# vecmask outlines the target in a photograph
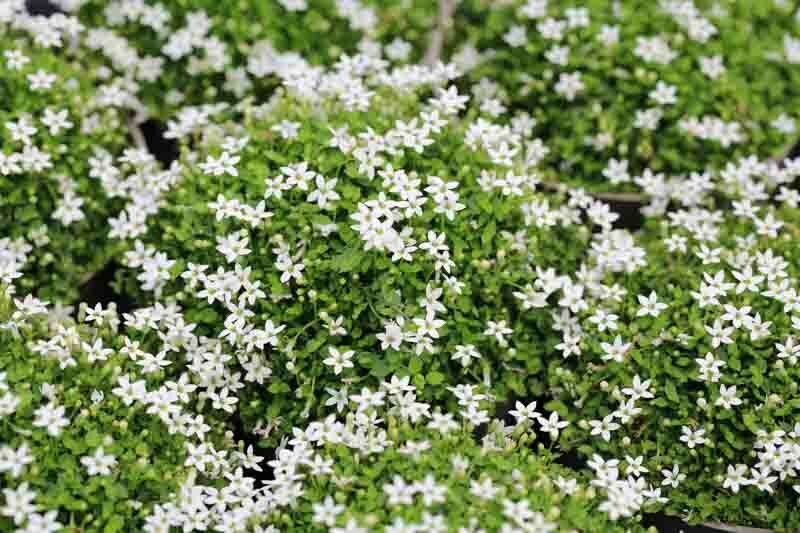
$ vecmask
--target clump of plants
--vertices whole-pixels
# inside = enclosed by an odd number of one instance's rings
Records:
[[[186,105],[221,100],[235,101],[251,94],[267,95],[279,85],[287,70],[297,65],[329,65],[343,56],[359,52],[391,62],[402,63],[421,60],[436,13],[434,4],[410,7],[402,1],[342,0],[303,1],[277,0],[220,2],[208,1],[144,3],[138,0],[60,0],[57,5],[76,16],[88,26],[87,45],[112,61],[117,71],[135,81],[149,114],[165,120]]]
[[[540,372],[549,347],[557,342],[550,313],[540,310],[563,272],[572,272],[589,247],[592,227],[608,229],[617,215],[585,195],[549,195],[537,191],[537,176],[521,163],[498,161],[509,142],[524,146],[522,135],[504,128],[481,130],[456,118],[467,99],[447,84],[448,68],[385,71],[378,65],[363,78],[334,72],[316,80],[329,93],[315,99],[293,89],[261,106],[189,108],[169,123],[168,132],[185,146],[173,188],[164,191],[144,225],[126,225],[125,219],[139,218],[144,206],[129,204],[117,228],[128,271],[120,278],[120,291],[139,294],[139,300],[176,301],[205,334],[219,337],[229,354],[230,371],[253,383],[240,393],[244,419],[283,429],[321,411],[323,397],[397,373],[410,376],[426,401],[442,396],[444,385],[463,378],[484,386],[498,399],[543,393]]]
[[[623,474],[639,475],[665,487],[665,509],[695,522],[715,521],[792,530],[800,524],[798,509],[800,450],[797,337],[800,321],[797,287],[799,257],[797,192],[784,187],[776,198],[753,199],[769,166],[751,161],[731,166],[729,189],[743,191],[732,195],[730,209],[697,206],[668,212],[666,217],[649,221],[636,240],[647,252],[640,267],[633,272],[608,273],[585,282],[587,296],[569,310],[558,357],[550,360],[547,377],[556,400],[548,405],[572,423],[559,442],[564,449],[575,448],[596,472],[606,472],[610,463]]]
[[[503,1],[301,0],[235,1],[57,0],[62,12],[48,18],[27,15],[22,0],[0,1],[0,531],[256,531],[403,532],[642,531],[648,513],[667,513],[694,523],[720,522],[789,532],[800,528],[800,287],[800,160],[785,152],[795,136],[796,66],[800,61],[796,7],[785,1],[748,3],[524,0]],[[114,273],[107,304],[78,303],[80,284],[105,265]],[[162,120],[164,136],[177,160],[158,163],[138,128],[147,116]],[[603,198],[642,206],[643,222],[621,217]]]
[[[453,57],[468,73],[474,85],[475,106],[483,116],[499,118],[509,111],[527,111],[535,122],[533,134],[542,138],[550,153],[546,159],[549,179],[581,186],[594,192],[652,190],[668,178],[684,179],[707,168],[719,169],[731,159],[752,154],[760,158],[783,156],[797,140],[796,122],[798,41],[790,2],[713,3],[685,1],[627,2],[596,1],[583,3],[537,0],[510,2],[466,0],[459,5],[457,49]]]
[[[513,428],[493,420],[482,438],[476,438],[475,412],[482,413],[488,423],[487,398],[470,385],[456,385],[447,392],[458,401],[454,408],[443,411],[419,400],[417,390],[408,378],[393,377],[373,389],[366,387],[336,400],[336,413],[292,431],[291,439],[279,448],[272,465],[275,479],[266,483],[261,507],[255,508],[235,500],[230,508],[207,508],[208,526],[223,522],[230,513],[237,512],[246,523],[270,530],[349,532],[384,531],[556,531],[644,531],[634,520],[627,520],[646,500],[640,495],[627,503],[623,513],[613,503],[638,492],[628,481],[620,480],[604,491],[576,477],[575,473],[553,464],[551,456],[542,445],[536,452],[531,446],[533,412],[524,412]],[[173,512],[167,519],[173,528],[185,523],[196,510],[194,503],[184,497],[171,504]],[[209,490],[201,485],[183,486],[184,494]]]
[[[140,528],[155,504],[168,500],[181,484],[192,478],[214,484],[237,466],[252,461],[253,451],[236,445],[222,412],[213,408],[213,386],[196,380],[195,372],[200,360],[188,365],[185,359],[209,347],[191,334],[191,326],[181,322],[169,307],[138,311],[135,315],[120,317],[113,306],[82,307],[75,322],[47,302],[31,296],[11,298],[11,285],[0,281],[0,474],[3,480],[0,529],[30,532],[73,530],[114,532]]]
[[[103,65],[87,61],[85,54],[70,48],[69,43],[80,32],[77,20],[67,17],[44,19],[18,14],[9,22],[0,21],[0,43],[3,49],[0,115],[0,218],[3,222],[3,231],[0,235],[0,272],[6,273],[18,266],[28,274],[18,283],[25,293],[35,290],[41,297],[75,300],[80,283],[105,264],[109,257],[106,219],[124,203],[118,199],[140,193],[135,174],[139,169],[155,170],[154,159],[145,152],[129,149],[127,117],[136,102],[123,80],[112,77]]]

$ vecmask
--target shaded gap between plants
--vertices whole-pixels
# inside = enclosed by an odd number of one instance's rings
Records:
[[[230,421],[234,439],[237,444],[240,441],[244,443],[244,452],[251,445],[255,454],[264,457],[260,464],[261,472],[247,467],[243,471],[245,475],[263,483],[274,479],[274,469],[267,464],[277,458],[277,447],[259,447],[260,440],[258,436],[246,430],[240,415],[240,411],[237,409]]]
[[[631,231],[635,231],[640,229],[644,226],[645,218],[640,209],[646,204],[641,202],[617,200],[607,200],[601,197],[599,199],[608,205],[611,211],[619,215],[619,217],[613,224],[614,229],[625,229]]]
[[[177,143],[172,139],[167,139],[163,136],[166,129],[163,123],[154,119],[149,119],[139,125],[148,149],[153,156],[164,166],[168,166],[179,158],[179,151]]]
[[[25,5],[26,9],[30,15],[37,16],[49,16],[53,14],[62,12],[59,8],[47,0],[26,0]]]
[[[685,522],[678,518],[666,515],[662,513],[648,514],[643,516],[642,524],[646,527],[655,527],[661,533],[723,533],[722,530],[700,525],[694,526],[687,525]]]
[[[94,274],[94,275],[79,287],[79,301],[85,303],[92,308],[99,303],[105,307],[112,302],[116,304],[118,313],[124,313],[132,311],[135,307],[132,299],[126,295],[116,292],[111,285],[120,266],[117,262],[112,260],[102,269]]]
[[[799,157],[800,157],[800,140],[799,140],[793,144],[791,148],[788,151],[784,159],[793,159]]]

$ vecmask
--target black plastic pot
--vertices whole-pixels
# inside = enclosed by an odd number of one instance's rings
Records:
[[[30,15],[36,15],[49,16],[60,11],[57,7],[47,0],[26,0],[26,8]]]

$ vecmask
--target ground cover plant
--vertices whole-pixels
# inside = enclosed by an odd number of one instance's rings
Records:
[[[610,460],[630,471],[647,472],[672,487],[668,509],[703,521],[711,519],[760,526],[792,528],[797,525],[798,465],[797,331],[800,320],[797,315],[798,215],[796,192],[785,188],[773,202],[753,200],[768,167],[751,159],[731,166],[728,179],[733,186],[732,209],[724,211],[704,206],[671,210],[664,218],[648,221],[637,240],[647,252],[638,271],[594,277],[583,309],[573,314],[560,346],[563,358],[552,360],[547,373],[557,400],[547,407],[558,407],[571,424],[562,437],[562,446],[574,446],[593,461],[596,471]]]
[[[483,407],[487,397],[474,393],[471,386],[459,385],[448,389],[458,400],[458,409],[452,412],[436,410],[424,415],[431,406],[414,400],[415,387],[406,380],[384,382],[378,392],[365,389],[350,398],[354,407],[346,407],[342,414],[309,424],[305,430],[294,429],[292,454],[314,456],[307,466],[306,489],[295,509],[273,517],[279,526],[306,531],[456,531],[471,532],[492,530],[519,531],[645,531],[637,524],[621,518],[648,501],[645,496],[618,509],[614,505],[635,489],[626,479],[602,491],[577,478],[575,473],[553,463],[548,451],[541,444],[535,452],[530,446],[532,421],[524,416],[514,428],[493,420],[483,438],[475,439],[469,411]],[[292,469],[288,452],[282,464]]]
[[[536,122],[534,133],[544,138],[550,151],[548,160],[556,178],[596,191],[634,191],[648,188],[659,174],[682,177],[704,168],[724,165],[730,158],[753,154],[763,158],[783,155],[795,139],[797,98],[797,29],[790,2],[695,2],[682,0],[654,2],[600,0],[580,3],[540,0],[505,2],[466,0],[458,6],[463,45],[453,52],[475,82],[476,103],[484,115],[499,117],[507,110],[528,112]]]
[[[0,300],[0,338],[3,356],[0,362],[0,470],[3,477],[3,503],[0,509],[0,527],[7,531],[123,531],[140,528],[152,505],[164,501],[187,479],[219,480],[252,455],[252,449],[240,454],[221,419],[203,409],[202,390],[191,376],[191,367],[176,363],[167,355],[182,349],[200,349],[198,341],[174,322],[168,308],[120,317],[114,307],[81,308],[77,322],[35,297],[11,298],[11,286],[3,282]],[[171,333],[162,343],[154,333],[163,330]],[[198,449],[207,455],[196,458]]]
[[[267,0],[259,2],[226,2],[206,1],[144,2],[140,0],[60,0],[55,4],[90,27],[87,43],[90,48],[112,60],[116,70],[136,81],[148,115],[166,119],[183,106],[217,100],[235,101],[249,94],[267,95],[278,85],[286,70],[297,64],[328,65],[342,54],[364,53],[398,63],[421,60],[431,28],[435,21],[435,6],[421,4],[410,9],[408,3],[396,0],[382,1],[326,0],[311,2],[291,0]]]
[[[800,529],[800,394],[799,390],[800,161],[794,152],[800,12],[794,2],[483,0],[318,0],[246,1],[58,0],[52,16],[29,16],[22,0],[0,0],[0,460],[0,530],[21,532],[212,531],[368,533],[582,531],[669,531],[657,516],[789,532]]]
[[[81,32],[77,20],[66,17],[47,19],[16,15],[10,20],[0,20],[0,44],[3,48],[0,117],[3,126],[0,132],[0,214],[4,227],[0,242],[0,268],[5,272],[16,264],[23,265],[29,274],[21,283],[25,292],[35,290],[44,298],[56,297],[65,301],[74,300],[80,281],[104,265],[109,258],[106,219],[123,203],[113,198],[126,196],[136,191],[135,170],[155,163],[148,154],[129,150],[127,119],[134,101],[121,79],[110,76],[103,63],[85,61],[85,56],[70,49],[69,42]],[[108,169],[115,160],[120,169]]]
[[[447,86],[448,69],[409,71],[403,68],[380,73],[387,79],[374,87],[363,86],[363,109],[352,109],[348,94],[309,99],[302,91],[275,98],[266,105],[235,110],[188,109],[168,125],[167,135],[179,137],[184,147],[180,176],[142,226],[127,223],[139,217],[140,205],[130,203],[123,217],[112,222],[126,261],[119,289],[144,301],[174,299],[206,334],[219,336],[235,355],[230,364],[246,369],[244,380],[256,383],[241,393],[243,416],[267,427],[293,425],[323,407],[319,399],[397,372],[411,376],[426,401],[443,395],[444,385],[468,375],[471,382],[485,385],[497,399],[542,393],[542,353],[558,338],[550,328],[552,316],[537,311],[561,271],[572,271],[589,249],[592,227],[608,228],[616,216],[586,196],[546,196],[536,191],[536,175],[489,156],[502,138],[524,147],[522,137],[509,129],[483,132],[455,118],[466,98]],[[340,71],[318,80],[333,93],[364,83],[356,76],[342,84]],[[394,85],[418,86],[404,94]]]

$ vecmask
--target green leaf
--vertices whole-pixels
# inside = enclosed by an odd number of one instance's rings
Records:
[[[392,373],[392,369],[385,359],[375,359],[372,364],[370,374],[380,379],[382,379]]]
[[[721,430],[726,441],[734,448],[740,450],[745,448],[746,444],[736,437],[736,436],[731,430],[726,427],[722,427]]]
[[[492,205],[491,198],[486,194],[477,194],[476,197],[476,204],[482,211],[490,213],[492,210]]]
[[[359,248],[349,247],[340,254],[336,256],[331,260],[330,265],[332,268],[340,272],[349,272],[355,270],[358,265],[365,256],[366,254]]]
[[[124,519],[121,515],[116,515],[109,520],[104,529],[103,528],[104,533],[115,533],[122,530],[124,526]]]
[[[359,188],[351,184],[345,184],[342,188],[342,196],[346,199],[351,201],[355,201],[359,199],[361,195],[361,192]]]
[[[679,396],[675,384],[671,381],[667,381],[665,388],[665,392],[667,397],[670,401],[678,403],[679,401]]]
[[[305,346],[304,353],[311,354],[315,352],[324,344],[328,337],[324,332],[321,332]]]
[[[545,409],[548,411],[554,411],[558,413],[562,417],[567,417],[570,411],[564,402],[556,400],[552,400],[545,404]]]
[[[764,377],[760,369],[757,365],[753,364],[755,365],[751,365],[750,370],[752,374],[752,381],[755,386],[761,387],[764,383]]]
[[[289,386],[282,382],[274,382],[268,387],[268,391],[273,394],[279,394],[288,392],[291,390]]]
[[[429,384],[434,385],[439,385],[444,381],[445,377],[441,372],[434,371],[427,374],[426,380]]]
[[[496,232],[496,225],[493,219],[484,229],[481,234],[481,241],[483,246],[486,247],[490,245],[494,236]]]
[[[752,413],[748,413],[743,416],[743,423],[749,430],[755,434],[758,433],[759,427],[755,417]]]

